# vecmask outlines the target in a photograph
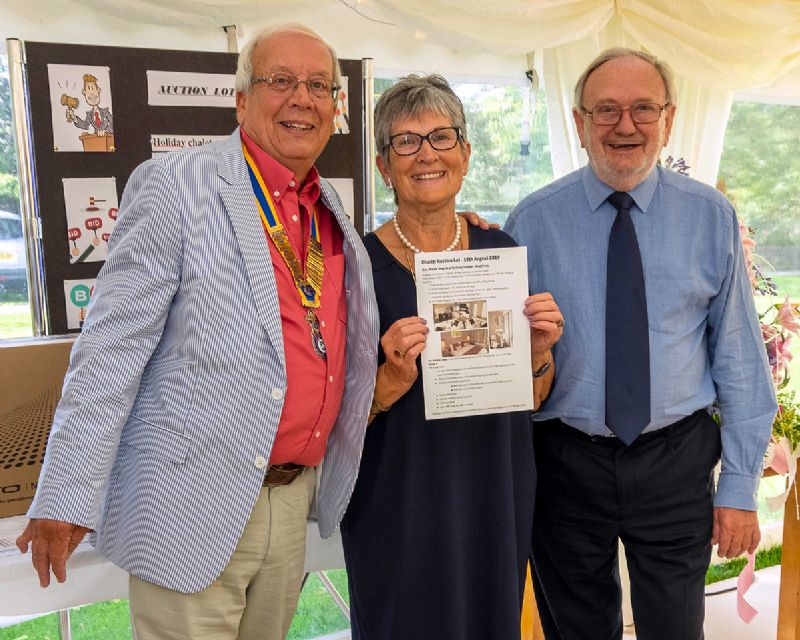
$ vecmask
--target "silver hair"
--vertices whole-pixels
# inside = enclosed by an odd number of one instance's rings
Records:
[[[669,65],[651,54],[643,51],[622,47],[615,47],[603,51],[592,61],[579,78],[575,86],[573,101],[573,106],[580,111],[585,111],[582,103],[584,88],[589,76],[598,68],[605,63],[615,59],[627,57],[636,57],[643,60],[653,66],[659,73],[663,81],[665,88],[667,104],[674,105],[676,100],[676,91],[673,71]]]
[[[318,40],[329,52],[333,61],[332,76],[332,81],[337,86],[341,84],[341,70],[337,54],[331,45],[310,28],[298,23],[289,23],[266,28],[253,35],[243,48],[239,55],[235,80],[235,90],[248,95],[252,89],[253,67],[253,57],[258,46],[264,39],[277,34],[302,34]]]
[[[421,76],[412,74],[404,77],[382,94],[375,108],[375,136],[377,153],[382,157],[384,161],[388,161],[389,141],[392,125],[400,119],[417,118],[428,112],[444,116],[450,120],[452,126],[458,128],[461,135],[460,145],[467,140],[466,120],[462,103],[443,76],[436,74]]]

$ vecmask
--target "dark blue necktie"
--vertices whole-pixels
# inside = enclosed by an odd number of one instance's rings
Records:
[[[650,362],[648,320],[643,269],[635,229],[629,212],[635,201],[628,193],[614,192],[607,199],[618,211],[609,236],[607,268],[606,315],[606,424],[626,445],[630,445],[650,422]]]

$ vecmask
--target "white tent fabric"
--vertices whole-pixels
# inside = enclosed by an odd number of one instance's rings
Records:
[[[583,39],[544,51],[544,73],[547,96],[551,153],[554,175],[560,177],[586,163],[587,157],[580,147],[572,116],[574,84],[587,63],[603,50],[612,46],[626,46],[636,49],[643,47],[635,38],[624,31],[618,20],[612,20],[598,33]],[[663,153],[663,157],[683,158],[690,167],[691,176],[712,185],[716,182],[726,127],[733,99],[733,91],[705,87],[688,78],[678,76],[676,80],[677,90],[677,112],[670,141]]]
[[[503,54],[520,54],[566,44],[600,32],[616,17],[621,21],[622,29],[656,55],[670,62],[678,73],[704,86],[733,90],[768,84],[800,64],[800,2],[793,0],[506,0],[499,2],[471,0],[202,0],[72,0],[76,4],[133,21],[175,26],[219,26],[279,16],[283,20],[295,11],[332,4],[343,4],[372,19],[392,23],[412,34],[422,34],[428,39],[458,50],[477,50]]]
[[[604,47],[620,45],[642,47],[670,63],[678,79],[678,115],[666,155],[685,158],[695,178],[714,183],[733,93],[775,82],[800,99],[800,82],[785,81],[790,75],[800,79],[800,0],[503,0],[495,3],[482,0],[201,0],[31,0],[0,0],[0,10],[5,18],[25,18],[23,25],[37,35],[7,32],[3,35],[33,39],[136,46],[177,47],[211,50],[224,48],[220,27],[233,24],[246,26],[239,37],[247,38],[257,26],[298,20],[320,31],[344,57],[375,57],[377,69],[447,73],[452,76],[522,76],[532,51],[542,52],[554,171],[558,177],[586,162],[571,119],[572,88],[582,67]],[[137,33],[145,34],[147,41],[138,41]]]

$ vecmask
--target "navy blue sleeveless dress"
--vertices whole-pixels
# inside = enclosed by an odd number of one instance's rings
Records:
[[[521,412],[425,421],[421,375],[409,391],[368,427],[358,480],[341,528],[348,574],[353,640],[519,640],[521,603],[531,542],[535,489],[535,469],[530,412]],[[381,336],[396,319],[417,315],[415,285],[410,273],[393,257],[373,233],[363,239],[371,258],[380,317]],[[514,246],[513,240],[501,231],[469,228],[471,249]]]

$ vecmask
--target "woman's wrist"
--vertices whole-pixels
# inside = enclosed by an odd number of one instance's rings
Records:
[[[396,400],[398,400],[406,391],[398,388],[398,385],[394,383],[386,373],[385,365],[381,365],[377,370],[376,385],[370,410],[370,414],[374,415],[389,410]]]
[[[375,416],[380,413],[388,411],[391,407],[391,405],[386,406],[380,402],[379,402],[377,398],[373,397],[370,408],[369,412],[369,416]]]
[[[541,354],[536,354],[532,356],[532,377],[537,378],[543,376],[548,371],[552,365],[552,355],[550,349]]]

